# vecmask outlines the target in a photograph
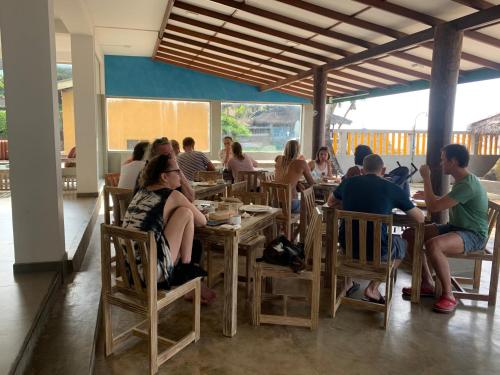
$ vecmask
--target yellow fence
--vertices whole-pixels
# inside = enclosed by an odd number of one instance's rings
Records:
[[[421,131],[417,131],[414,133],[410,131],[384,131],[342,130],[334,133],[332,141],[333,149],[337,155],[339,151],[347,155],[353,155],[356,147],[362,144],[367,145],[376,153],[380,155],[411,155],[414,148],[414,155],[426,155],[427,151],[427,132]],[[465,132],[454,132],[452,136],[452,143],[456,143],[464,145],[470,153],[481,155],[500,155],[500,145],[497,135],[489,134],[476,135],[474,141],[474,137],[471,133]],[[473,149],[477,143],[476,150]]]

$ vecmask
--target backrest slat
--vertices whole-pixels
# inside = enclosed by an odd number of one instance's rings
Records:
[[[134,245],[130,239],[123,239],[124,245],[126,250],[126,254],[133,281],[133,286],[137,293],[144,294],[144,291],[141,284],[141,280],[138,269],[137,264],[136,257],[134,249]]]
[[[127,209],[129,205],[133,198],[133,190],[131,189],[117,188],[119,187],[104,186],[105,204],[105,220],[106,224],[112,224],[117,226],[121,226]],[[113,213],[113,223],[108,223],[109,219],[109,213],[112,209]],[[112,207],[109,206],[109,198],[110,196],[113,203]],[[106,212],[108,212],[108,217],[106,217]]]
[[[367,221],[365,220],[358,220],[359,226],[358,232],[359,240],[359,258],[360,264],[366,264],[367,258],[366,250],[367,250],[366,242],[367,230]]]
[[[147,245],[146,243],[142,241],[138,241],[137,243],[138,245],[142,268],[144,279],[145,280],[149,280],[149,274],[148,276],[149,269],[149,265],[148,252]]]
[[[127,275],[125,262],[123,250],[122,245],[120,240],[117,236],[113,235],[112,234],[112,238],[115,249],[116,259],[116,266],[119,270],[118,274],[122,276],[123,283],[125,287],[130,288],[130,284]]]
[[[374,222],[373,231],[373,261],[374,265],[379,266],[381,263],[381,235],[382,225],[380,221],[376,221]]]
[[[287,184],[272,182],[262,182],[262,191],[269,194],[269,201],[271,206],[282,209],[282,214],[286,217],[291,217],[291,185]]]
[[[320,253],[320,250],[316,250],[318,243],[321,244],[321,231],[322,215],[320,210],[316,208],[311,215],[311,220],[310,224],[307,229],[304,245],[304,249],[306,264],[309,264],[309,260],[314,260],[316,254],[315,251]],[[321,246],[318,247],[321,249]]]
[[[352,235],[352,218],[348,216],[345,220],[345,228],[346,254],[347,259],[352,259],[353,254]]]
[[[231,185],[230,184],[229,192],[229,196],[233,196],[237,193],[246,192],[247,190],[247,185],[246,181],[239,181],[241,182],[236,182]]]

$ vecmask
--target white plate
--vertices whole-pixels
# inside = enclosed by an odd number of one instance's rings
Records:
[[[245,212],[259,213],[268,212],[273,208],[269,206],[259,205],[244,205],[240,207],[240,210],[247,211]]]

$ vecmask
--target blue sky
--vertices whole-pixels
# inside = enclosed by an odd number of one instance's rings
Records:
[[[429,89],[413,92],[366,99],[356,101],[356,110],[351,111],[347,117],[353,121],[352,125],[342,128],[402,130],[412,129],[415,122],[417,129],[427,129],[427,120]],[[468,124],[493,115],[500,112],[500,79],[495,79],[458,85],[455,105],[454,130],[466,130]],[[344,115],[350,103],[346,102],[335,109],[335,114]]]

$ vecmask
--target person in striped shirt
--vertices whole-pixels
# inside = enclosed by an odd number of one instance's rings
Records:
[[[214,171],[215,167],[214,166],[204,153],[194,150],[195,142],[192,137],[185,137],[182,142],[184,153],[178,155],[177,160],[180,168],[188,180],[194,181],[194,176],[196,171]]]

